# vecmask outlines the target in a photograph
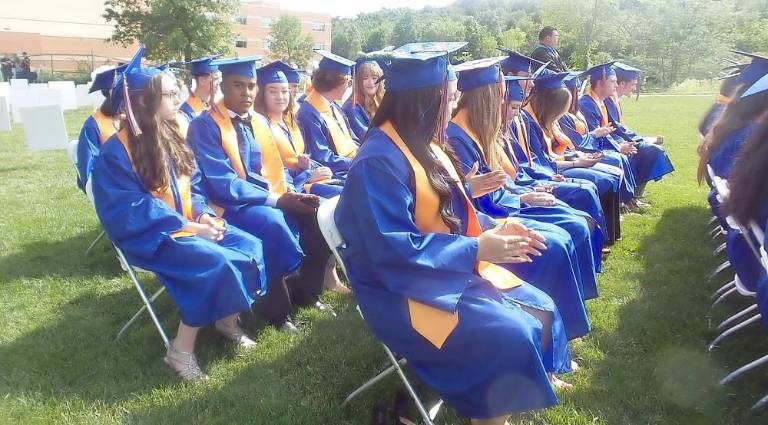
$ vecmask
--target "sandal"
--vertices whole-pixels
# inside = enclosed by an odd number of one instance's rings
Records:
[[[200,368],[195,355],[192,353],[184,352],[176,350],[171,343],[163,360],[175,373],[182,381],[189,382],[195,382],[210,379]]]
[[[225,337],[236,344],[238,348],[248,349],[257,346],[256,342],[251,339],[247,335],[241,327],[237,325],[232,328],[228,328],[220,325],[220,321],[217,321],[214,325],[215,329],[219,332]]]

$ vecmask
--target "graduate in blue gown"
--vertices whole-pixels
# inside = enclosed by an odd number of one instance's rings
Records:
[[[356,61],[354,68],[353,81],[353,88],[352,95],[347,99],[342,108],[345,113],[351,129],[361,141],[370,124],[370,119],[374,114],[380,103],[384,93],[384,84],[380,84],[379,80],[383,75],[383,70],[375,60],[367,57],[362,57]]]
[[[612,149],[630,157],[629,158],[636,184],[634,192],[635,198],[627,203],[631,208],[648,206],[637,199],[643,197],[647,182],[660,179],[674,170],[670,160],[663,148],[658,144],[650,142],[635,134],[624,125],[618,102],[611,98],[618,95],[617,71],[613,67],[613,61],[590,68],[585,74],[590,77],[590,86],[585,94],[579,100],[579,108],[586,120],[590,131],[600,127],[611,125],[615,130],[612,134],[603,138],[601,149]],[[624,78],[630,78],[625,75],[630,74],[635,76],[634,80],[625,80],[621,90],[629,90],[636,86],[637,80],[637,71],[625,71]]]
[[[188,98],[180,107],[180,111],[186,119],[190,122],[204,111],[210,108],[218,89],[220,81],[218,67],[211,63],[221,55],[215,55],[196,59],[187,63],[195,84],[195,88],[190,94]]]
[[[262,241],[223,221],[208,207],[206,197],[200,186],[200,176],[194,158],[176,124],[175,117],[178,106],[173,78],[157,69],[140,67],[143,45],[134,58],[120,74],[112,91],[112,102],[125,103],[127,117],[120,132],[112,136],[102,147],[94,167],[92,181],[96,211],[108,236],[124,253],[130,264],[154,272],[165,287],[180,312],[181,320],[177,336],[169,347],[164,361],[184,380],[205,379],[193,353],[197,332],[200,327],[214,324],[219,331],[243,348],[255,345],[238,326],[238,313],[249,310],[257,295],[267,290]],[[128,91],[128,98],[121,97],[125,86]],[[157,126],[157,122],[166,127],[162,132]]]
[[[719,89],[719,92],[713,104],[705,113],[699,125],[699,131],[702,141],[713,127],[731,101],[736,91],[740,85],[738,70],[736,73],[732,73],[722,78]],[[735,69],[741,70],[741,66]]]
[[[283,163],[290,173],[295,188],[300,191],[317,195],[324,198],[329,198],[339,195],[342,189],[343,181],[334,179],[329,168],[312,161],[305,152],[305,145],[303,136],[296,122],[295,112],[291,107],[293,100],[287,75],[296,70],[281,61],[276,61],[257,69],[257,80],[259,88],[255,101],[254,110],[266,117],[269,122],[271,134],[278,148]]]
[[[448,43],[425,43],[425,52],[419,53],[415,44],[395,53],[387,83],[387,91],[351,169],[334,218],[345,241],[341,254],[365,320],[375,336],[407,360],[414,373],[462,415],[485,424],[502,425],[511,413],[552,406],[558,401],[547,378],[549,372],[568,370],[568,351],[555,305],[545,294],[494,265],[483,261],[520,261],[534,251],[540,236],[519,238],[528,231],[515,226],[495,226],[491,218],[475,212],[469,204],[463,187],[452,180],[461,177],[439,145],[432,148],[428,141],[440,138],[448,101],[444,98],[447,57],[435,52]],[[477,270],[502,270],[498,275],[483,278]],[[510,238],[523,243],[501,241],[494,238]],[[490,240],[501,243],[492,248]]]
[[[462,94],[456,111],[447,128],[448,143],[456,154],[463,173],[469,174],[475,166],[481,176],[497,170],[503,176],[504,158],[500,143],[502,123],[502,95],[499,91],[500,70],[494,59],[482,59],[461,64],[455,68],[459,75],[458,88]],[[527,219],[522,222],[546,236],[548,245],[543,257],[529,263],[509,265],[509,269],[518,276],[545,292],[552,297],[563,317],[569,339],[577,338],[586,334],[590,328],[584,301],[586,297],[583,288],[581,267],[583,266],[589,287],[588,294],[590,298],[596,295],[593,264],[580,264],[573,241],[569,236],[563,237],[561,229],[542,218],[542,222],[530,223]],[[479,210],[502,219],[511,216],[520,219],[514,207],[507,211],[504,207],[514,204],[519,208],[520,196],[508,192],[503,187],[475,199]],[[590,253],[589,243],[579,247]],[[582,219],[581,228],[588,234],[586,226]],[[483,112],[480,118],[471,114]],[[579,220],[574,214],[573,219]]]
[[[79,189],[86,191],[86,184],[92,171],[95,159],[99,154],[99,149],[116,131],[116,124],[118,113],[117,106],[112,104],[110,93],[116,72],[122,72],[127,65],[123,65],[100,73],[95,76],[89,92],[101,91],[105,98],[101,106],[86,119],[79,135],[77,155],[77,182]]]
[[[294,187],[290,173],[283,166],[266,118],[251,111],[257,89],[255,63],[258,57],[217,60],[213,64],[218,66],[222,73],[221,89],[224,98],[190,123],[187,139],[196,156],[202,175],[202,184],[211,202],[222,210],[222,218],[265,241],[265,268],[270,290],[256,307],[269,323],[282,330],[290,332],[297,331],[290,317],[296,307],[313,304],[323,309],[327,308],[317,300],[323,289],[324,268],[331,254],[317,228],[315,212],[320,199],[315,195],[302,193]]]
[[[323,56],[312,76],[312,89],[300,105],[297,116],[297,121],[307,147],[307,152],[313,160],[331,169],[336,179],[344,179],[345,175],[358,148],[358,138],[350,127],[345,114],[337,103],[341,100],[351,81],[351,69],[355,62],[322,50],[314,51]]]

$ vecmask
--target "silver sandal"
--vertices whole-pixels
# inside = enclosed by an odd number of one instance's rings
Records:
[[[256,346],[256,342],[249,338],[242,328],[238,324],[234,329],[230,328],[224,328],[219,325],[219,321],[214,324],[215,329],[228,339],[236,343],[237,347],[244,349],[249,349]]]
[[[200,368],[195,355],[192,353],[184,352],[176,350],[171,343],[163,360],[175,373],[181,380],[188,382],[200,381],[210,379]]]

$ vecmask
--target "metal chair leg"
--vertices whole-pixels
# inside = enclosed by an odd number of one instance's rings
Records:
[[[711,273],[708,279],[710,281],[720,273],[726,270],[731,267],[731,262],[726,260],[726,261],[719,265],[716,270]]]
[[[729,385],[735,380],[740,377],[744,374],[754,369],[763,365],[768,364],[768,355],[766,355],[737,369],[729,374],[720,381],[720,385]]]
[[[763,410],[768,404],[768,395],[766,395],[753,405],[751,409],[752,412],[757,412]]]
[[[711,297],[713,300],[719,297],[726,291],[735,287],[736,285],[736,280],[734,279],[720,287]]]
[[[735,314],[722,322],[718,325],[717,330],[720,331],[727,328],[732,324],[751,313],[758,309],[757,303],[750,306]]]
[[[151,302],[147,297],[133,269],[129,264],[122,251],[116,248],[115,250],[121,263],[126,264],[128,274],[144,303],[145,307],[158,331],[162,339],[166,349],[170,347],[170,342],[158,318],[155,313],[153,308],[151,308]]]
[[[713,252],[713,256],[716,256],[720,254],[726,250],[727,244],[728,243],[724,242],[716,248]]]
[[[128,329],[147,309],[147,305],[146,304],[141,307],[127,323],[120,330],[117,335],[116,340],[120,340],[124,334]],[[165,287],[162,287],[154,293],[148,300],[153,303],[165,290]]]
[[[721,342],[728,337],[733,334],[740,330],[745,328],[752,324],[757,322],[761,319],[761,315],[758,314],[726,330],[716,337],[709,346],[707,350],[711,351],[718,347]]]
[[[715,216],[712,216],[709,221],[708,224],[709,225],[711,225],[717,221],[719,219]]]
[[[415,391],[408,380],[392,352],[387,346],[382,344],[386,353],[396,370],[403,384],[414,401],[418,410],[425,422],[425,425],[434,425],[434,424]]]
[[[85,253],[85,256],[89,256],[91,252],[96,245],[105,235],[105,230],[102,230],[93,242],[90,244]]]
[[[383,379],[390,374],[395,371],[395,365],[390,366],[380,373],[349,394],[341,404],[341,407],[343,407],[363,392]],[[408,363],[405,358],[398,360],[398,365],[403,366]]]
[[[737,293],[737,289],[734,284],[734,286],[730,289],[728,290],[724,293],[718,298],[714,301],[710,308],[714,308],[732,294]]]
[[[710,230],[710,236],[713,236],[717,234],[722,232],[722,227],[719,225]]]

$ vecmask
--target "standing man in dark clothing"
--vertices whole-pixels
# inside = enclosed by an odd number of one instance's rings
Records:
[[[556,50],[559,44],[559,33],[557,29],[551,26],[546,26],[539,32],[539,43],[534,49],[531,54],[532,58],[545,63],[549,62],[548,69],[557,72],[563,72],[568,70],[567,66],[563,63],[559,54]]]
[[[0,69],[2,72],[2,81],[9,82],[12,77],[13,79],[13,68],[14,64],[11,58],[7,56],[3,56],[0,60]]]

